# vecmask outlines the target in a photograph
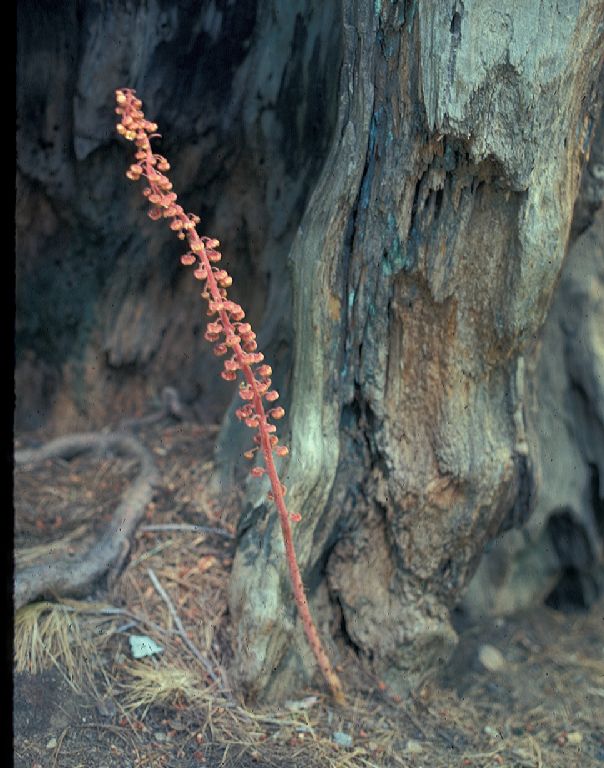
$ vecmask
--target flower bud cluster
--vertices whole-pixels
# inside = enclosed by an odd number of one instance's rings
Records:
[[[207,315],[212,319],[207,323],[204,338],[214,344],[214,354],[225,357],[221,376],[225,381],[235,381],[240,373],[243,378],[239,386],[239,396],[244,403],[236,411],[236,416],[250,428],[256,430],[253,448],[243,454],[248,459],[253,459],[257,451],[261,451],[265,466],[255,466],[251,473],[259,477],[268,472],[273,491],[268,497],[281,503],[286,490],[277,477],[272,454],[282,457],[288,454],[287,446],[280,444],[272,420],[280,420],[285,414],[283,407],[271,405],[279,398],[278,392],[271,388],[271,367],[264,362],[264,355],[257,350],[256,336],[249,323],[244,322],[245,314],[240,305],[228,299],[227,290],[232,284],[232,278],[225,270],[217,266],[221,259],[218,240],[198,235],[196,228],[200,221],[199,217],[184,211],[165,172],[171,168],[165,157],[153,152],[150,140],[157,136],[157,125],[146,120],[142,108],[142,103],[131,89],[116,90],[116,113],[121,117],[116,131],[136,145],[135,161],[125,174],[130,179],[136,181],[144,177],[147,183],[143,193],[150,203],[149,217],[154,220],[165,218],[180,240],[187,241],[188,251],[180,257],[182,265],[194,267],[193,276],[202,282],[201,296],[208,302]],[[301,516],[293,514],[289,517],[296,522]]]

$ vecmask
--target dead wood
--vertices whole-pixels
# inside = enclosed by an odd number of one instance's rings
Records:
[[[158,473],[150,452],[132,436],[125,434],[93,432],[67,435],[51,441],[40,448],[15,451],[15,462],[19,465],[33,465],[49,459],[60,458],[68,460],[82,453],[111,451],[138,459],[140,466],[138,475],[123,494],[106,531],[96,543],[86,551],[67,559],[41,562],[16,572],[14,598],[16,609],[40,597],[60,595],[81,595],[89,593],[94,584],[109,571],[115,573],[119,571],[129,551],[133,535],[158,482]]]

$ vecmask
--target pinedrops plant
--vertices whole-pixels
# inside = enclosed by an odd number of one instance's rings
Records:
[[[125,174],[135,182],[145,177],[147,185],[142,192],[151,205],[148,214],[152,220],[166,219],[178,238],[186,242],[189,250],[181,256],[182,265],[195,267],[192,275],[203,284],[201,295],[208,303],[208,321],[204,339],[214,344],[214,354],[225,358],[221,375],[225,381],[240,380],[238,393],[243,403],[236,411],[236,416],[254,431],[254,447],[244,452],[246,459],[253,459],[258,452],[263,464],[254,466],[250,473],[257,477],[267,475],[273,491],[268,495],[277,508],[285,549],[285,554],[296,604],[308,642],[323,675],[337,703],[344,703],[343,689],[326,653],[311,615],[295,552],[290,521],[299,522],[300,514],[289,514],[285,501],[286,487],[281,483],[273,457],[287,455],[289,449],[279,442],[274,421],[281,419],[285,412],[281,406],[273,405],[280,395],[271,386],[271,368],[264,360],[264,356],[257,348],[256,337],[240,305],[228,298],[227,289],[233,284],[230,275],[217,265],[221,259],[218,240],[197,234],[198,216],[184,212],[166,172],[171,168],[166,158],[152,150],[151,139],[158,136],[156,124],[147,120],[134,90],[124,88],[116,91],[116,113],[121,117],[116,131],[136,146],[135,161]]]

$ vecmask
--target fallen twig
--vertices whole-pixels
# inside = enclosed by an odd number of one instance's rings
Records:
[[[122,430],[133,430],[159,422],[166,418],[173,418],[180,421],[183,419],[183,407],[177,390],[172,387],[164,387],[161,394],[161,405],[160,409],[153,413],[141,417],[124,419],[118,424],[117,429]]]
[[[177,531],[200,533],[215,534],[226,538],[233,539],[234,535],[230,532],[222,528],[201,526],[193,524],[154,524],[141,526],[140,530],[144,532],[152,531],[159,532],[179,532]]]
[[[176,627],[179,635],[189,650],[193,655],[202,665],[214,683],[218,685],[224,691],[225,686],[221,680],[215,673],[210,663],[201,653],[190,639],[174,606],[170,598],[152,569],[148,568],[147,572],[154,587],[167,606]]]

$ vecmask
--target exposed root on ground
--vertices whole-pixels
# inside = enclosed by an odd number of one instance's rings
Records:
[[[21,465],[33,465],[46,460],[60,458],[67,460],[86,452],[105,452],[109,450],[139,460],[140,467],[138,475],[124,493],[107,529],[100,539],[86,551],[68,559],[48,560],[17,571],[15,577],[14,601],[16,609],[38,598],[59,595],[79,596],[89,594],[94,584],[109,571],[115,574],[120,570],[129,552],[133,535],[147,505],[151,501],[159,476],[150,452],[132,436],[127,434],[94,432],[68,435],[51,441],[41,448],[15,451],[15,463]]]

